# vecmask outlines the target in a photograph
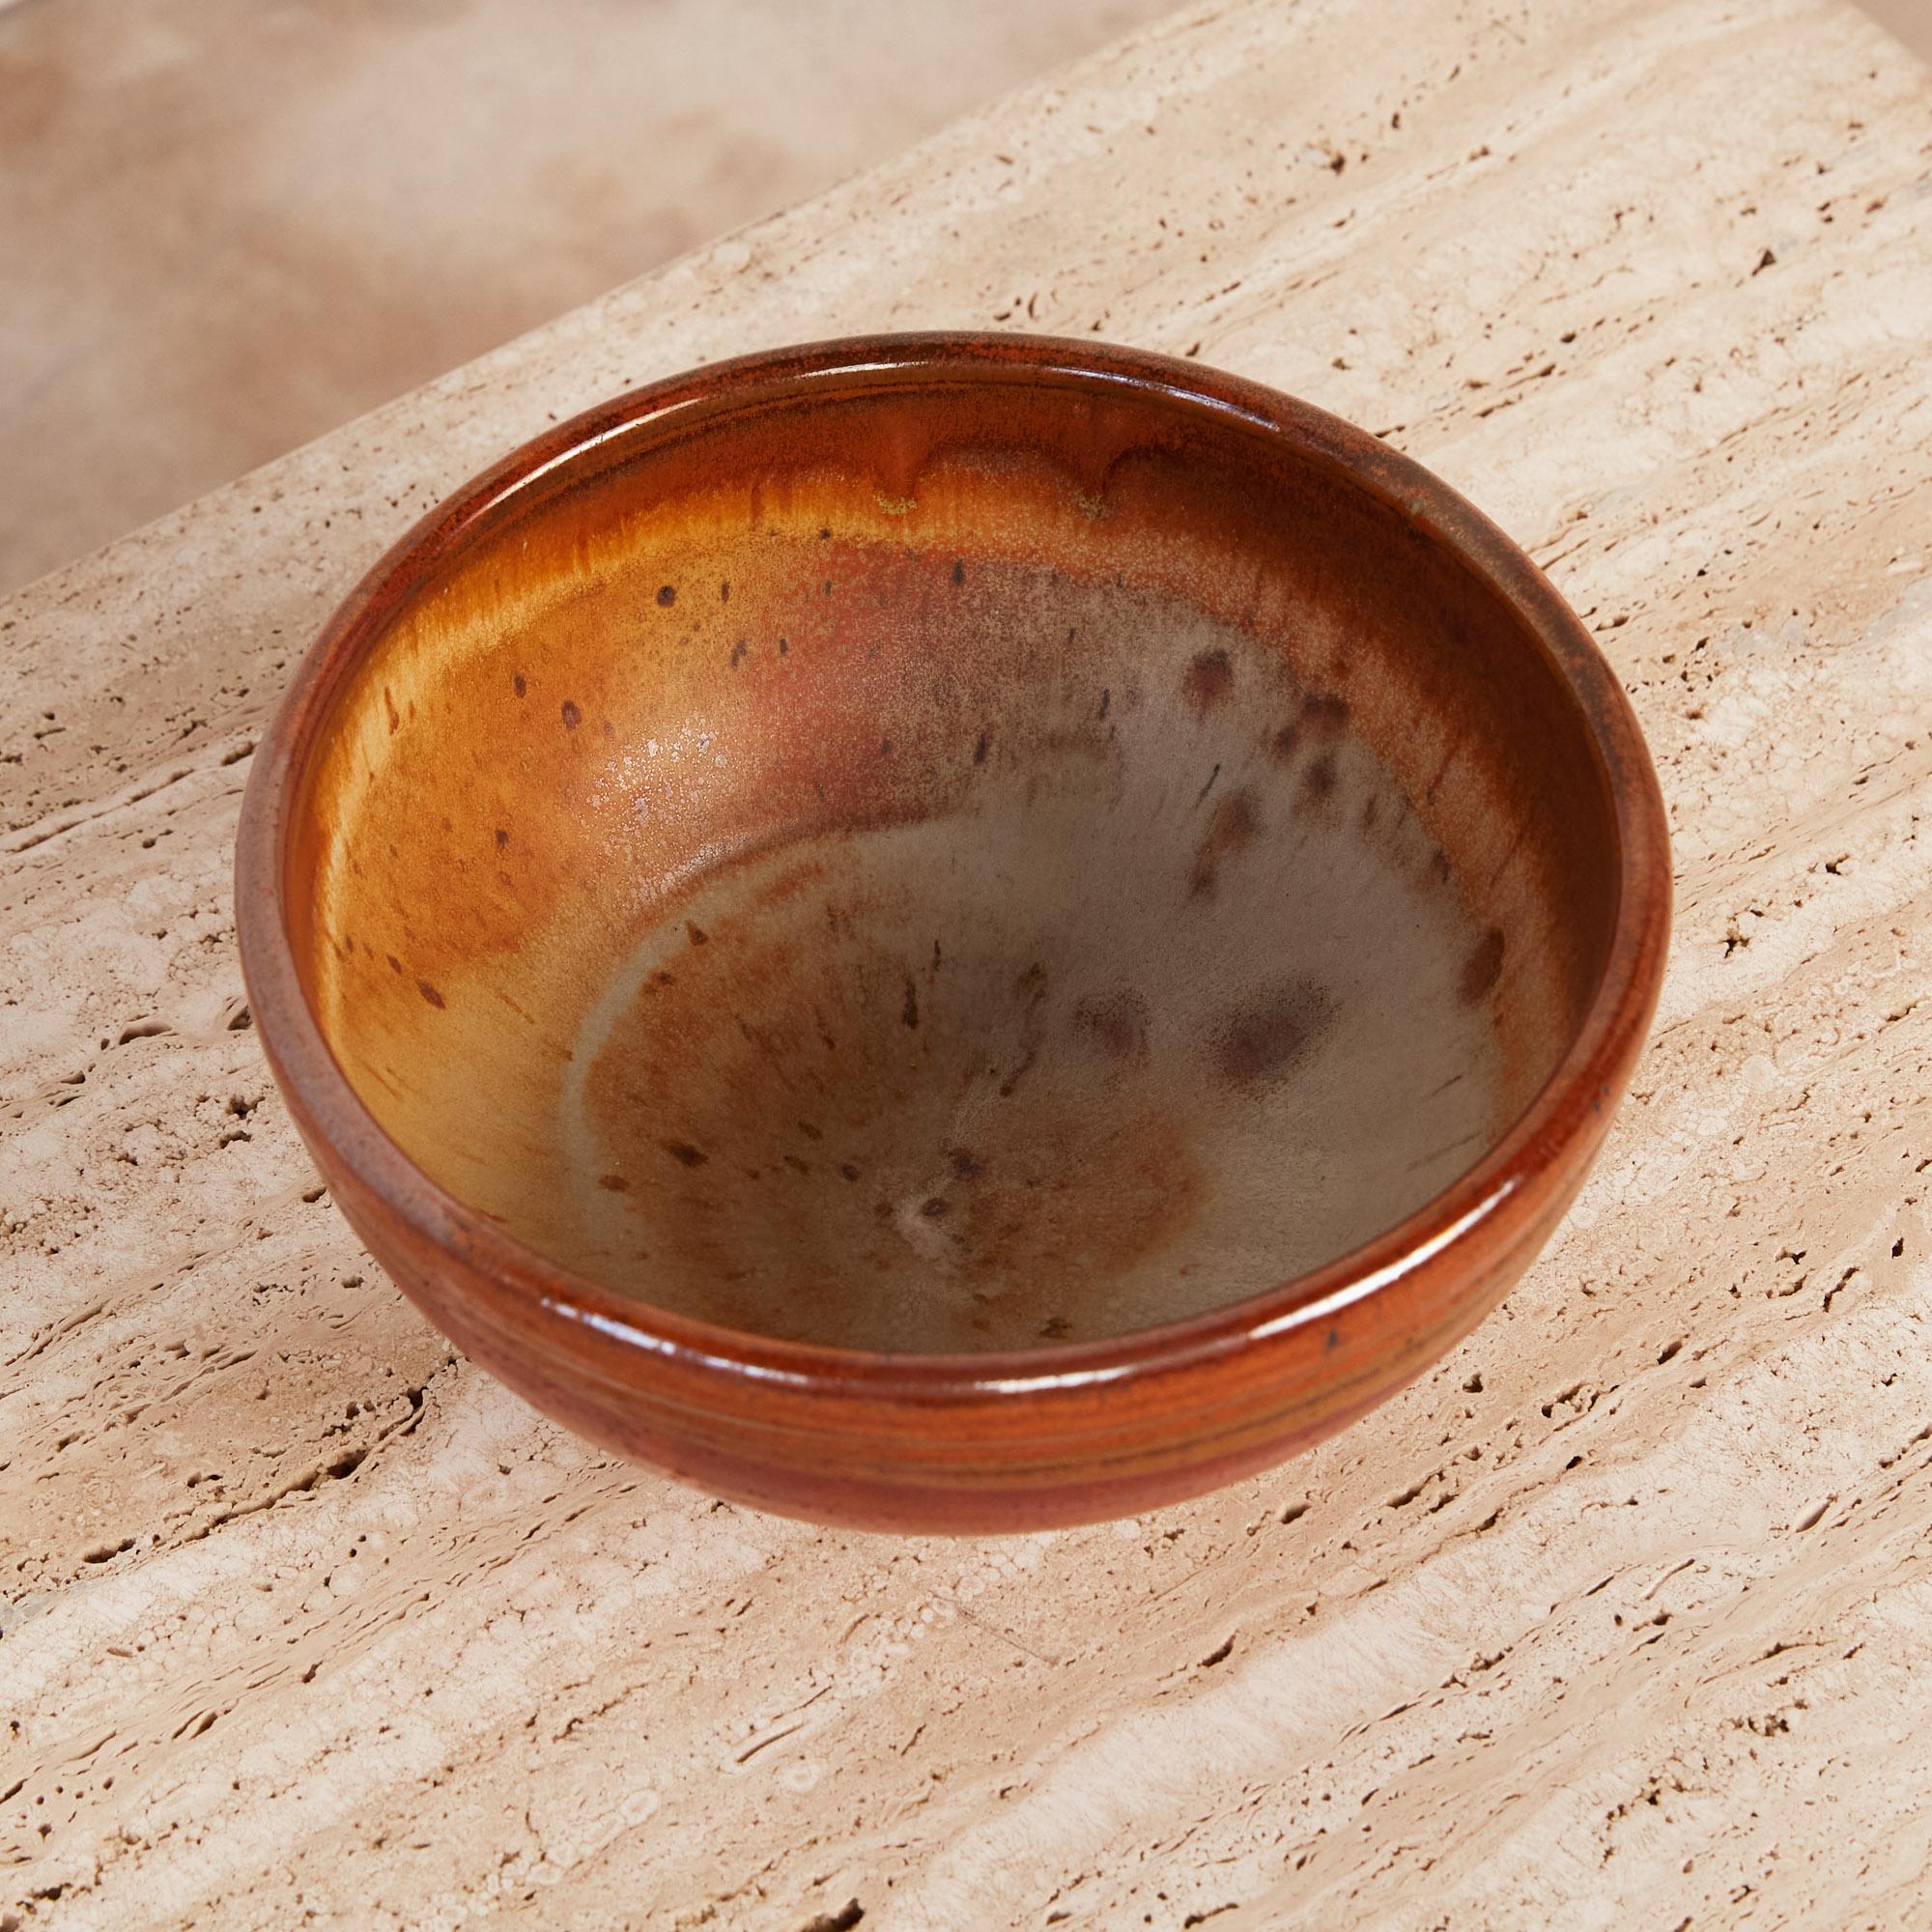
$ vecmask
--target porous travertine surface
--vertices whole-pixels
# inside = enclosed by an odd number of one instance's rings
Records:
[[[1190,12],[786,215],[682,260],[0,606],[0,1926],[840,1926],[1472,1927],[1921,1925],[1932,1889],[1932,81],[1840,0],[1449,7],[1406,0]],[[248,755],[288,668],[335,599],[429,500],[536,428],[626,384],[785,338],[927,325],[1034,327],[1193,353],[1360,419],[1442,471],[1543,561],[1619,668],[1655,751],[1675,831],[1676,945],[1654,1037],[1596,1174],[1540,1264],[1460,1351],[1396,1401],[1299,1463],[1192,1505],[1078,1532],[984,1543],[866,1538],[753,1516],[590,1453],[454,1355],[382,1278],[319,1187],[260,1059],[235,960],[228,865]]]

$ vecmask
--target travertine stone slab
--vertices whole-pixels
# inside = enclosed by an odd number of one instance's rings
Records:
[[[1543,0],[1492,9],[1311,0],[1189,13],[794,212],[681,260],[0,606],[0,1923],[71,1926],[846,1925],[896,1928],[1451,1926],[1919,1925],[1932,1885],[1932,80],[1842,0]],[[447,1351],[371,1266],[315,1183],[241,1012],[227,871],[245,760],[286,669],[333,600],[430,499],[543,423],[627,384],[762,343],[897,326],[1002,326],[1101,334],[1222,362],[1381,429],[1474,497],[1544,561],[1619,666],[1655,748],[1674,822],[1681,909],[1659,1029],[1599,1171],[1542,1264],[1441,1372],[1305,1461],[1198,1505],[1118,1525],[1001,1545],[872,1541],[749,1516],[589,1455]]]

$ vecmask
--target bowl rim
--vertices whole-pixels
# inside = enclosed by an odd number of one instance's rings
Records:
[[[1464,1250],[1474,1269],[1494,1239],[1560,1208],[1587,1162],[1643,1041],[1661,988],[1670,923],[1671,874],[1665,807],[1634,713],[1610,665],[1544,572],[1498,527],[1437,476],[1370,433],[1292,396],[1199,363],[1098,341],[1010,332],[936,331],[840,338],[753,353],[650,383],[550,427],[447,496],[390,546],[330,615],[294,672],[253,758],[236,836],[235,883],[239,952],[258,1034],[305,1139],[322,1142],[385,1209],[430,1248],[452,1255],[451,1278],[486,1280],[489,1293],[665,1363],[809,1393],[946,1402],[1117,1383],[1200,1366],[1328,1319]],[[435,1182],[376,1121],[337,1062],[302,991],[289,933],[283,881],[295,803],[330,701],[360,656],[433,573],[479,534],[584,477],[645,452],[653,432],[696,433],[709,418],[810,398],[816,384],[926,387],[980,378],[1134,393],[1287,440],[1298,459],[1373,497],[1444,549],[1519,620],[1568,690],[1612,803],[1617,898],[1606,959],[1571,1043],[1524,1109],[1469,1168],[1400,1221],[1315,1269],[1201,1313],[1093,1340],[981,1352],[895,1352],[786,1340],[667,1311],[547,1258]]]

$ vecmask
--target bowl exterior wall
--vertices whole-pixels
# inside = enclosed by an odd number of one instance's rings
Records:
[[[1011,1394],[885,1386],[836,1391],[747,1379],[735,1366],[649,1350],[634,1335],[562,1317],[543,1299],[504,1300],[493,1272],[396,1215],[298,1115],[305,1138],[346,1219],[395,1284],[464,1352],[550,1418],[603,1447],[715,1495],[781,1515],[859,1529],[918,1533],[1017,1533],[1120,1518],[1192,1497],[1273,1466],[1343,1429],[1414,1380],[1473,1329],[1512,1288],[1559,1224],[1594,1154],[1601,1127],[1561,1177],[1551,1172],[1534,1210],[1485,1230],[1480,1252],[1458,1245],[1322,1319],[1240,1344],[1208,1360]],[[1615,1095],[1606,1091],[1599,1119],[1606,1122]]]

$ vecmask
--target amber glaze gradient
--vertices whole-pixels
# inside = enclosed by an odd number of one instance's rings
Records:
[[[1414,1377],[1490,1310],[1546,1240],[1582,1179],[1639,1049],[1662,976],[1670,872],[1662,798],[1623,692],[1575,617],[1534,565],[1453,491],[1371,437],[1291,399],[1197,366],[1091,343],[998,335],[873,338],[755,355],[637,392],[531,442],[422,521],[351,595],[303,663],[254,762],[237,851],[238,915],[244,970],[266,1053],[338,1205],[391,1276],[455,1342],[534,1404],[594,1439],[718,1493],[817,1520],[913,1530],[1010,1530],[1121,1515],[1197,1492],[1271,1463],[1349,1422]],[[926,675],[945,596],[1013,580],[1099,607],[1191,611],[1245,643],[1157,666],[1158,625],[1127,646],[1173,705],[1177,742],[1218,708],[1281,766],[1282,803],[1207,805],[1175,891],[1201,899],[1264,825],[1338,809],[1356,745],[1411,826],[1406,846],[1466,916],[1458,981],[1494,1025],[1504,1106],[1488,1151],[1394,1225],[1296,1277],[1155,1325],[1039,1345],[912,1353],[781,1339],[693,1316],[559,1261],[541,1208],[569,1162],[551,1147],[482,1156],[478,1186],[448,1187],[492,1101],[487,1008],[587,1009],[598,977],[733,863],[775,842],[850,838],[944,818],[1003,757],[1022,780],[1068,754],[1066,666],[1011,642],[1026,593],[958,627],[972,659]],[[619,781],[628,738],[684,715],[729,723],[734,781],[686,789],[651,820]],[[648,627],[729,582],[734,555],[758,622],[726,659],[718,622]],[[494,1098],[546,1120],[550,1077],[532,1055]],[[1091,997],[1076,1011],[1102,1047],[1138,1040],[1120,1009]],[[771,662],[775,627],[811,609],[819,648]],[[1226,1040],[1203,1065],[1246,1079]],[[624,649],[596,610],[624,603]],[[1232,1021],[1236,1048],[1266,1017]]]

